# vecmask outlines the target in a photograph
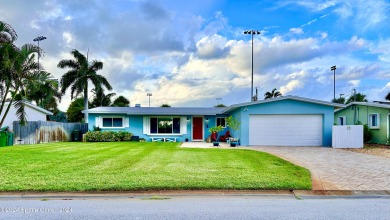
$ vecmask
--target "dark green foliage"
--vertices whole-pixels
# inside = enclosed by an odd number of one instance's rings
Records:
[[[120,96],[114,100],[112,106],[119,107],[129,107],[130,101],[126,98],[124,96]]]
[[[333,99],[332,102],[334,103],[345,104],[345,98],[344,97],[340,97],[340,98]]]
[[[54,115],[49,116],[49,120],[51,121],[62,122],[67,122],[67,120],[66,113],[65,113],[61,111],[57,111]]]
[[[373,134],[372,129],[371,131],[366,123],[363,128],[363,139],[364,143],[368,143],[372,140],[373,136]]]
[[[82,110],[84,110],[84,99],[82,98],[78,98],[71,102],[71,103],[67,110],[66,115],[67,113],[67,118],[68,122],[82,122],[83,118],[83,115]]]
[[[355,100],[357,102],[368,102],[367,98],[365,97],[367,96],[361,93],[356,93],[355,97],[355,99],[353,95],[349,97],[347,101],[346,100],[346,104],[348,104],[354,101]]]
[[[168,104],[162,104],[161,107],[172,107]]]
[[[271,92],[266,92],[264,95],[264,99],[269,99],[278,97],[283,96],[281,95],[283,94],[278,91],[277,90],[275,87]]]
[[[125,131],[120,131],[116,132],[112,131],[94,131],[92,132],[87,132],[86,135],[86,141],[89,142],[111,142],[126,141],[130,141],[131,137],[132,137],[132,133]]]

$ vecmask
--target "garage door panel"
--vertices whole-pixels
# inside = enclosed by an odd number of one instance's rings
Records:
[[[249,124],[249,145],[275,146],[322,146],[322,115],[250,115]]]

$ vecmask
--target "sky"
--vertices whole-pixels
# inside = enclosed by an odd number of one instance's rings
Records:
[[[369,101],[382,100],[390,90],[390,0],[260,0],[256,1],[210,0],[183,1],[175,0],[112,0],[108,1],[78,0],[0,0],[0,19],[14,27],[19,36],[16,45],[20,46],[27,43],[34,43],[33,39],[38,36],[48,37],[39,44],[45,52],[39,63],[58,80],[68,70],[56,68],[59,60],[72,58],[69,51],[76,49],[85,55],[88,51],[89,59],[102,61],[105,67],[97,73],[106,77],[113,87],[112,91],[129,99],[132,107],[136,104],[148,106],[147,92],[152,93],[150,106],[159,106],[164,103],[177,107],[210,107],[220,103],[228,105],[250,101],[251,93],[251,35],[242,34],[246,30],[258,30],[261,34],[253,36],[254,87],[258,87],[259,99],[263,99],[264,93],[276,88],[284,95],[292,95],[328,101],[333,99],[333,73],[329,68],[336,65],[336,98],[343,94],[348,98],[354,90],[367,95]],[[71,101],[67,91],[60,104],[59,108],[65,112]]]

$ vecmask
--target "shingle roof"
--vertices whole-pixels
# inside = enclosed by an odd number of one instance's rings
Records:
[[[214,115],[221,114],[226,108],[216,108],[196,107],[99,107],[90,109],[86,112],[91,113],[115,113],[119,114],[138,115]]]

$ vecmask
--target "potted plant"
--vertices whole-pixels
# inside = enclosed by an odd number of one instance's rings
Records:
[[[224,128],[220,125],[218,126],[216,126],[209,128],[209,132],[211,133],[211,137],[213,144],[213,146],[219,146],[218,137],[218,132],[222,131]]]
[[[235,131],[240,129],[240,122],[235,118],[232,116],[230,116],[226,118],[226,122],[227,126],[233,130],[232,132],[234,136]],[[230,141],[230,146],[232,147],[236,147],[238,144],[238,140],[239,142],[238,138],[233,138],[233,141]]]

